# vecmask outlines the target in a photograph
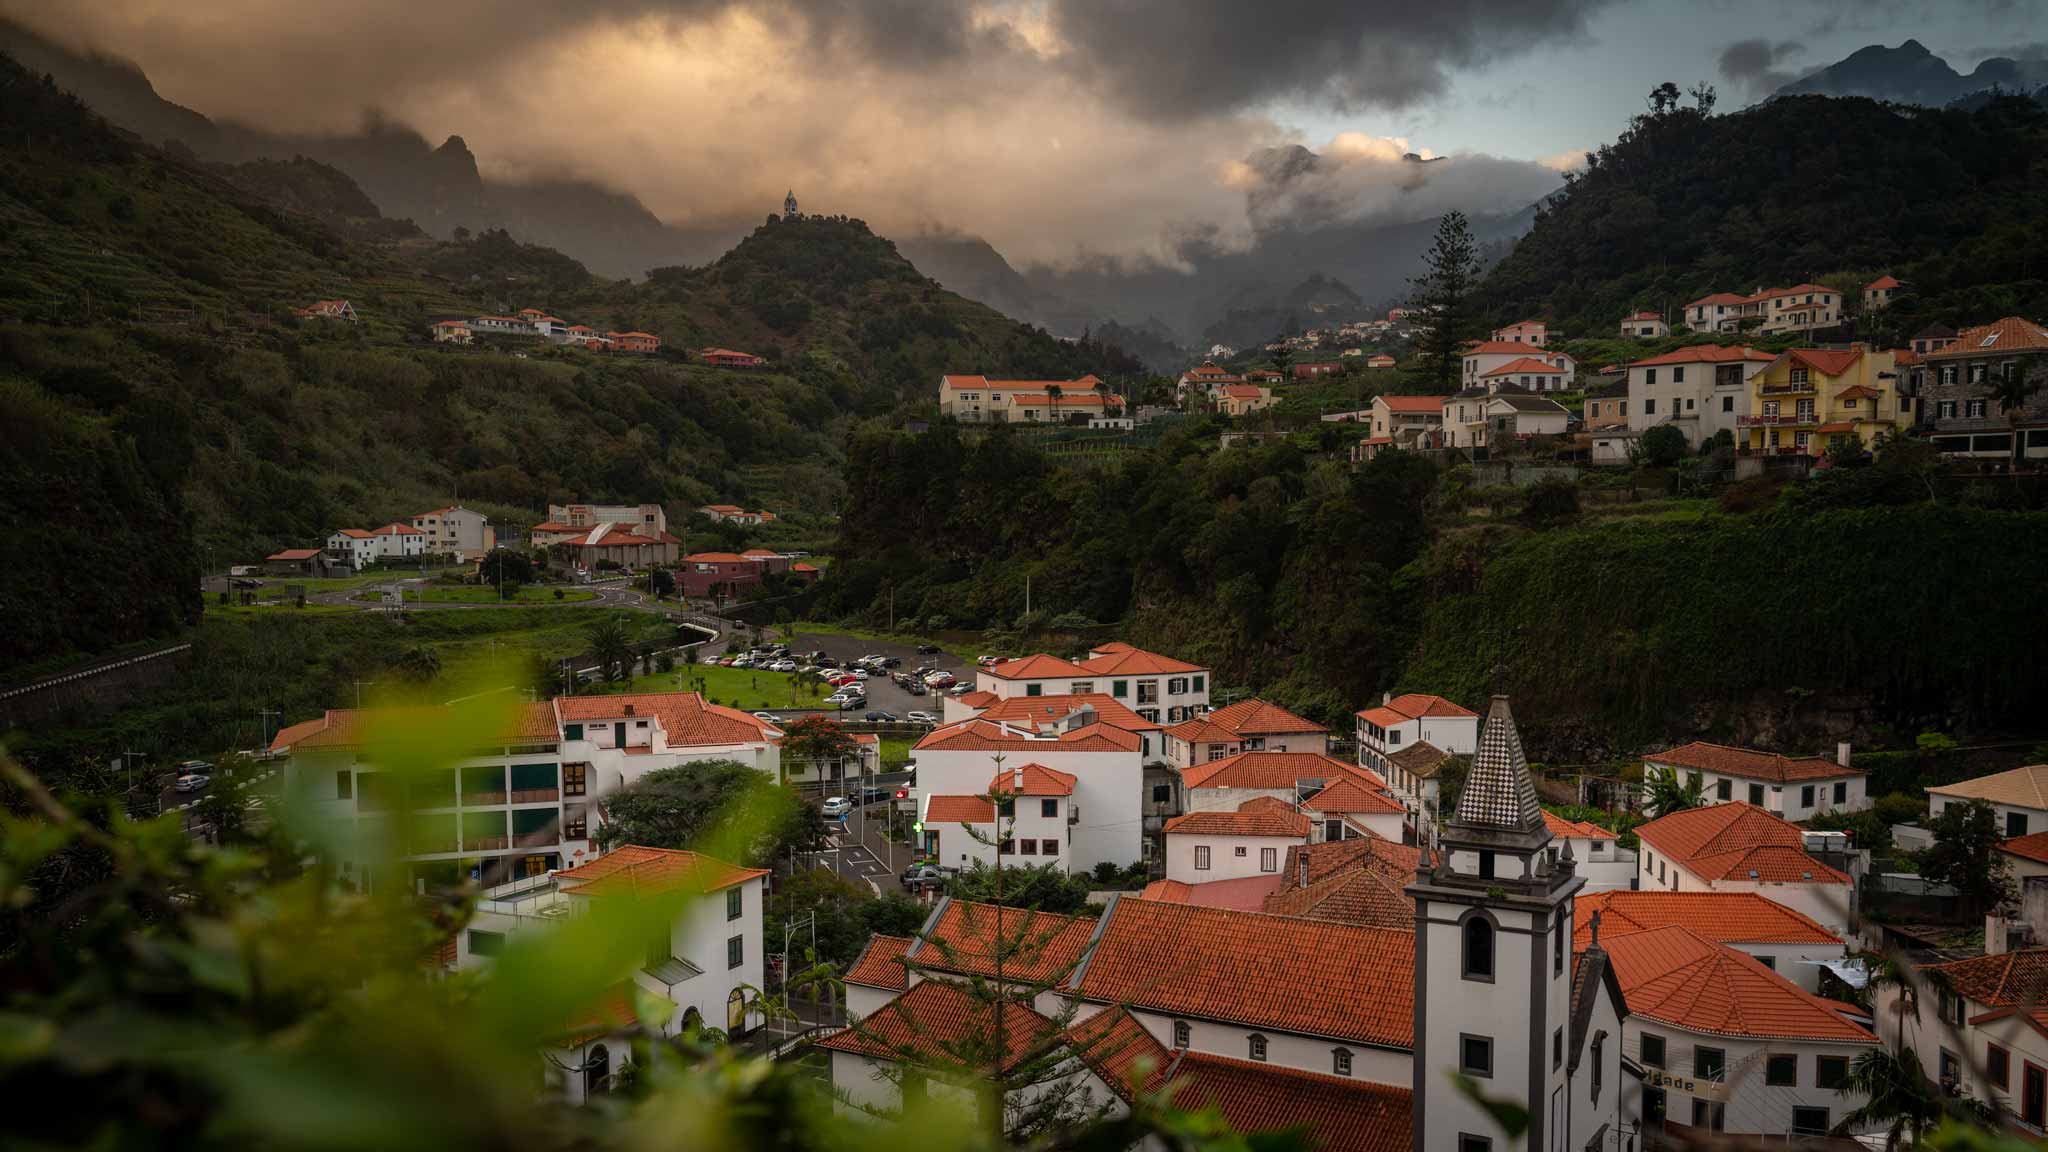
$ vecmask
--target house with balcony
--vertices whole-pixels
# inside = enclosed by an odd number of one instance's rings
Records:
[[[434,342],[441,343],[470,344],[473,340],[473,333],[468,321],[463,319],[446,319],[434,323],[429,327]]]
[[[428,554],[456,556],[465,561],[476,561],[496,546],[496,534],[487,516],[457,504],[438,508],[417,514],[410,518],[411,526],[425,534],[424,549]]]
[[[1762,290],[1751,299],[1758,305],[1758,331],[1766,335],[1809,331],[1837,326],[1843,318],[1844,304],[1840,292],[1826,286],[1810,283],[1803,283],[1789,288]]]
[[[921,848],[947,866],[964,866],[984,857],[982,841],[966,829],[992,827],[996,814],[984,810],[993,775],[1033,767],[1072,781],[1072,791],[1061,798],[1059,816],[1064,828],[1046,827],[1038,838],[1039,862],[1043,862],[1046,839],[1058,840],[1056,855],[1069,870],[1086,871],[1105,861],[1123,868],[1147,859],[1141,808],[1145,777],[1142,736],[1100,721],[1091,710],[1068,713],[1055,727],[975,718],[938,726],[920,739],[910,752],[917,783],[912,790],[924,823]]]
[[[1065,381],[988,378],[980,375],[948,374],[941,376],[938,392],[940,414],[964,423],[1063,423],[1071,415],[1103,416],[1124,411],[1124,399],[1092,374]]]
[[[1875,990],[1874,1012],[1888,1032],[1895,1027],[1903,1030],[1903,1043],[1919,1055],[1924,1073],[1945,1091],[1990,1104],[2004,1119],[2038,1142],[2048,1130],[2048,1011],[2040,1007],[2048,990],[2048,948],[2028,948],[1927,965],[1921,971],[1930,978],[1916,1004],[1900,1008],[1901,989],[1888,985]]]
[[[1436,817],[1438,792],[1437,774],[1448,755],[1471,756],[1478,748],[1480,721],[1478,713],[1439,696],[1414,692],[1397,696],[1388,692],[1380,705],[1362,709],[1355,714],[1355,736],[1358,764],[1380,776],[1418,820],[1418,829]]]
[[[288,788],[314,818],[332,822],[344,852],[333,862],[345,881],[360,889],[421,879],[438,884],[473,879],[487,888],[573,866],[597,856],[594,830],[602,818],[596,802],[654,769],[710,759],[737,760],[770,775],[778,773],[780,729],[737,710],[708,703],[694,692],[563,698],[504,709],[473,707],[337,709],[280,731],[270,748],[286,755]],[[491,732],[443,769],[403,771],[406,744],[441,739],[443,730],[474,727]],[[379,874],[394,866],[402,876]]]
[[[1850,766],[1850,745],[1841,743],[1834,758],[1819,756],[1792,756],[1697,741],[1643,756],[1644,771],[1672,772],[1680,779],[1696,778],[1701,782],[1703,802],[1709,805],[1741,801],[1789,821],[1805,821],[1825,811],[1854,812],[1870,807],[1865,771]]]
[[[1750,411],[1750,379],[1770,365],[1776,357],[1748,346],[1695,345],[1632,362],[1626,366],[1627,428],[1638,434],[1662,423],[1678,428],[1694,450],[1724,429],[1736,435],[1741,416]]]
[[[1165,762],[1178,769],[1211,762],[1245,751],[1285,751],[1328,753],[1328,732],[1322,726],[1255,697],[1203,713],[1164,730]]]
[[[1687,327],[1696,332],[1714,332],[1718,333],[1739,331],[1743,318],[1756,315],[1749,297],[1737,293],[1720,292],[1711,294],[1687,303],[1683,310],[1683,317]]]
[[[1382,394],[1375,397],[1371,407],[1361,414],[1369,429],[1369,435],[1360,442],[1363,452],[1359,459],[1370,459],[1380,448],[1395,447],[1410,450],[1439,446],[1444,422],[1444,396],[1398,396]]]
[[[1470,447],[1500,452],[1508,451],[1535,437],[1564,435],[1569,427],[1570,413],[1564,406],[1547,397],[1512,391],[1502,391],[1482,398],[1477,402],[1480,418],[1466,425],[1461,441]]]
[[[2048,458],[2048,386],[2037,387],[2017,412],[2008,412],[1995,393],[2000,382],[2024,374],[2037,381],[2048,379],[2048,328],[2020,317],[2006,317],[1990,324],[1966,329],[1945,345],[1920,357],[1919,419],[1935,446],[1952,455],[1990,459],[2013,459],[2015,437],[2021,441],[2020,454],[2029,459]]]
[[[452,970],[489,969],[494,957],[524,935],[554,931],[598,910],[604,903],[658,902],[667,926],[642,954],[621,964],[611,993],[572,1024],[543,1058],[543,1072],[549,1091],[574,1104],[605,1093],[633,1057],[628,1033],[643,1025],[668,1038],[698,1027],[722,1029],[737,1040],[765,1021],[757,1003],[750,1003],[746,990],[763,988],[767,869],[743,868],[701,853],[623,844],[588,862],[490,887],[479,895],[471,918],[443,954]],[[663,1016],[647,1020],[640,1012],[657,1006]]]
[[[977,669],[975,689],[1000,697],[1105,694],[1151,722],[1173,724],[1207,709],[1209,700],[1209,669],[1116,641],[1093,648],[1086,659],[1076,663],[1042,653]]]
[[[1661,314],[1653,311],[1636,311],[1623,318],[1620,325],[1620,335],[1625,338],[1650,339],[1662,338],[1670,335],[1670,327]]]
[[[1176,398],[1183,402],[1191,395],[1211,396],[1216,389],[1226,385],[1247,382],[1245,377],[1219,367],[1212,361],[1206,361],[1200,365],[1185,371],[1176,379]]]
[[[1272,406],[1277,401],[1270,388],[1248,383],[1223,384],[1211,392],[1210,396],[1220,414],[1233,417],[1245,416]]]
[[[765,366],[765,360],[761,356],[741,351],[717,347],[707,347],[696,350],[695,355],[699,362],[714,367],[736,369],[755,369]]]
[[[1894,353],[1855,344],[1846,349],[1801,348],[1787,351],[1750,378],[1749,412],[1738,416],[1736,440],[1739,454],[1758,457],[1817,457],[1838,444],[1856,443],[1868,451],[1884,433],[1902,430],[1913,423],[1911,399],[1901,395]]]
[[[1461,380],[1466,388],[1485,386],[1490,393],[1506,386],[1519,386],[1513,378],[1493,375],[1506,365],[1526,360],[1542,366],[1542,373],[1560,376],[1561,390],[1571,390],[1576,380],[1576,362],[1567,354],[1560,351],[1535,350],[1527,343],[1487,341],[1465,345],[1461,353]]]

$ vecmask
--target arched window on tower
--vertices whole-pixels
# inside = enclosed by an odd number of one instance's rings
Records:
[[[1491,981],[1495,974],[1495,935],[1493,925],[1486,917],[1475,914],[1467,918],[1462,928],[1462,974],[1464,978]]]

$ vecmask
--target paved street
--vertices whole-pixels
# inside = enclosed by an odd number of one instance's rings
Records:
[[[895,889],[897,875],[912,861],[913,854],[907,844],[889,842],[882,834],[894,799],[884,799],[856,809],[827,840],[825,850],[807,857],[804,863],[832,868],[850,882],[870,885],[877,894]],[[905,784],[908,774],[898,772],[869,778],[877,785],[892,791]],[[913,818],[908,812],[896,816],[899,827],[904,827]]]

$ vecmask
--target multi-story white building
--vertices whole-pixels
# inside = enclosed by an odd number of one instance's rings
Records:
[[[1355,738],[1359,765],[1379,775],[1414,816],[1419,830],[1434,822],[1439,788],[1437,773],[1446,755],[1470,755],[1478,749],[1479,714],[1439,696],[1411,692],[1400,696],[1384,695],[1382,704],[1356,712]]]
[[[694,1028],[718,1028],[737,1038],[763,1022],[763,1014],[745,991],[764,988],[763,931],[767,869],[742,868],[700,853],[624,845],[582,865],[490,888],[480,895],[469,923],[455,936],[451,968],[487,968],[501,950],[524,933],[551,931],[590,912],[601,901],[681,900],[669,923],[665,946],[650,946],[645,955],[617,973],[618,985],[546,1055],[543,1074],[551,1089],[574,1104],[610,1090],[611,1080],[632,1060],[628,1031],[641,1024],[664,1036],[675,1036]],[[663,1020],[641,1020],[635,1004],[665,1004]]]
[[[1865,772],[1849,765],[1850,745],[1839,744],[1836,760],[1818,756],[1794,757],[1697,741],[1643,757],[1645,770],[1670,771],[1682,779],[1697,777],[1702,782],[1704,803],[1713,804],[1743,801],[1789,821],[1804,821],[1824,811],[1858,811],[1870,806]]]
[[[1341,839],[1370,834],[1397,842],[1403,838],[1407,811],[1378,775],[1342,760],[1315,752],[1256,751],[1243,753],[1180,770],[1177,790],[1181,813],[1235,812],[1253,800],[1275,800],[1304,811],[1314,821],[1314,839]]]
[[[464,560],[476,560],[496,546],[495,530],[485,515],[457,504],[434,509],[411,517],[411,526],[425,535],[425,551],[430,554],[442,555],[453,554]]]
[[[1490,338],[1493,342],[1516,343],[1539,347],[1544,345],[1548,336],[1547,324],[1538,320],[1525,320],[1493,331]]]
[[[547,527],[558,526],[565,531],[586,530],[608,524],[626,525],[637,531],[650,535],[668,532],[668,525],[665,507],[658,503],[643,503],[636,505],[569,504],[547,506],[547,523],[534,529],[537,534]],[[742,511],[737,506],[719,505],[700,510],[716,521]],[[710,509],[722,510],[725,515],[714,515]]]
[[[941,377],[938,392],[940,414],[965,423],[1060,423],[1077,414],[1100,416],[1124,410],[1123,398],[1092,374],[1066,381],[993,379],[977,375],[948,374]]]
[[[1064,829],[1049,836],[1059,841],[1057,854],[1070,870],[1088,870],[1105,861],[1121,868],[1144,860],[1141,803],[1145,780],[1142,738],[1096,719],[1093,712],[1073,712],[1056,725],[1024,725],[976,718],[935,728],[913,747],[911,758],[917,781],[914,793],[925,816],[922,849],[947,866],[963,866],[982,856],[984,846],[958,826],[967,823],[993,823],[993,814],[983,811],[991,782],[1002,772],[1035,766],[1075,779],[1073,793],[1060,801]]]
[[[1885,984],[1874,993],[1874,1016],[1889,1041],[1895,1028],[1900,1042],[1918,1054],[1925,1074],[1943,1088],[1989,1104],[2037,1140],[2048,1131],[2048,1022],[2040,1003],[2048,987],[2048,949],[2029,948],[1927,966],[1919,983],[1916,1003],[1900,1011],[1901,988]]]
[[[1149,721],[1173,724],[1208,710],[1210,671],[1203,667],[1114,641],[1091,650],[1086,660],[1076,663],[1041,653],[977,670],[976,689],[1000,697],[1105,694]]]
[[[1735,434],[1739,419],[1749,414],[1750,378],[1771,364],[1775,356],[1744,346],[1695,345],[1628,364],[1627,373],[1626,427],[1638,433],[1658,424],[1671,424],[1685,434],[1688,445],[1694,449],[1723,429]]]
[[[1637,311],[1623,318],[1620,325],[1620,335],[1625,338],[1650,339],[1662,338],[1669,335],[1671,329],[1660,313],[1652,311]]]
[[[1005,765],[990,778],[981,792],[973,794],[923,793],[919,798],[919,821],[931,851],[949,867],[1053,866],[1065,872],[1072,867],[1066,845],[1080,812],[1074,800],[1077,776],[1036,764]]]
[[[1164,730],[1165,758],[1170,765],[1183,769],[1247,751],[1312,752],[1319,754],[1328,752],[1328,732],[1322,726],[1264,701],[1252,698],[1201,714]]]
[[[359,571],[374,563],[418,559],[428,552],[426,534],[410,526],[393,522],[375,530],[340,529],[328,538],[327,551],[330,557],[343,561]]]
[[[1638,888],[1676,892],[1754,892],[1806,916],[1834,934],[1845,934],[1853,918],[1854,884],[1852,876],[1808,854],[1806,833],[1765,810],[1739,800],[1671,813],[1636,827],[1640,844]]]
[[[1487,380],[1488,374],[1512,362],[1528,359],[1559,371],[1563,377],[1563,385],[1568,391],[1575,379],[1576,363],[1572,357],[1560,351],[1538,350],[1532,352],[1532,345],[1525,342],[1506,342],[1494,340],[1469,345],[1461,352],[1463,385],[1467,387],[1486,385],[1495,390],[1509,382],[1503,379]]]
[[[780,729],[736,710],[708,703],[693,692],[564,698],[496,711],[461,708],[334,710],[281,731],[270,747],[291,754],[287,767],[293,797],[336,828],[337,869],[357,887],[370,888],[392,882],[391,868],[408,887],[413,877],[448,882],[471,878],[488,887],[574,866],[597,856],[594,833],[602,818],[597,801],[655,769],[711,759],[737,760],[772,776],[778,772]],[[443,729],[491,729],[498,734],[465,740],[446,766],[413,772],[408,743],[446,739]]]
[[[2016,838],[2048,830],[2048,765],[2032,765],[1956,783],[1928,786],[1930,817],[1938,816],[1950,805],[1980,800],[1994,806],[2001,833],[2008,838]]]

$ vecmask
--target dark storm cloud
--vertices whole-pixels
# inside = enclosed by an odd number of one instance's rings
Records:
[[[1745,39],[1728,44],[1721,53],[1718,64],[1721,75],[1748,95],[1764,96],[1797,78],[1795,71],[1782,67],[1786,62],[1805,53],[1805,45],[1797,41],[1771,41],[1763,39]]]
[[[1239,0],[1053,0],[1050,22],[1101,87],[1148,116],[1171,118],[1285,101],[1340,110],[1410,107],[1444,92],[1451,70],[1480,65],[1584,32],[1586,16],[1604,6],[1607,0],[1285,0],[1276,3]]]

